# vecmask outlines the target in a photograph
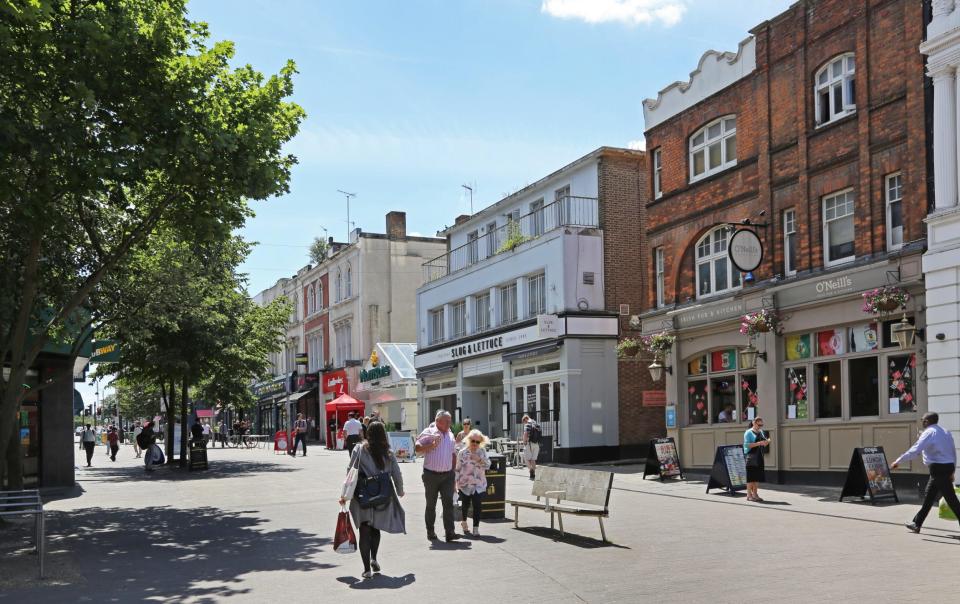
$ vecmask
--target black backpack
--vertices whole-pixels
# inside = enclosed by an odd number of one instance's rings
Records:
[[[541,441],[541,429],[538,423],[531,423],[528,428],[528,440],[530,443],[539,444]]]

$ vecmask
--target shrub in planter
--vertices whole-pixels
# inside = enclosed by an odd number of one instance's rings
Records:
[[[900,307],[905,307],[910,295],[907,292],[896,286],[885,286],[863,293],[862,295],[864,302],[862,309],[864,313],[875,314],[882,314],[894,311]]]
[[[640,343],[631,338],[625,338],[618,343],[616,349],[618,357],[621,358],[635,357],[640,349]]]
[[[750,313],[742,317],[741,322],[740,333],[748,336],[753,337],[760,333],[772,332],[779,334],[783,332],[782,320],[777,312],[769,309],[762,309],[754,313]]]

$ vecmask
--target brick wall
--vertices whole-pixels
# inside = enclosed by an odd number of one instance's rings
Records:
[[[922,222],[927,210],[927,142],[924,121],[924,66],[917,48],[923,38],[923,3],[910,0],[805,0],[752,30],[757,39],[757,71],[646,132],[647,149],[662,148],[662,197],[649,203],[645,215],[650,249],[665,248],[665,304],[683,304],[695,299],[695,242],[718,223],[755,217],[764,209],[770,227],[761,231],[765,246],[765,261],[755,274],[758,283],[784,272],[782,214],[789,207],[796,211],[797,243],[797,270],[807,274],[823,271],[822,196],[850,187],[855,195],[855,257],[886,258],[885,177],[896,170],[903,173],[904,242],[922,242],[925,235]],[[737,166],[697,182],[689,183],[688,137],[707,122],[730,113],[737,116]],[[856,113],[818,128],[815,124],[814,74],[835,56],[848,52],[856,53]],[[652,263],[641,264],[647,285],[642,296],[643,310],[656,306]]]
[[[644,231],[648,185],[645,154],[636,152],[630,154],[611,152],[601,156],[598,173],[601,223],[604,235],[605,303],[607,310],[618,312],[621,304],[630,305],[629,315],[620,318],[620,330],[623,337],[639,335],[629,325],[629,316],[639,314],[643,304],[643,295],[646,278],[643,267],[649,265],[650,257]],[[618,362],[619,431],[622,456],[630,457],[645,454],[644,445],[649,439],[664,434],[664,411],[662,407],[642,407],[642,394],[644,390],[656,389],[646,367],[650,361],[631,360]]]

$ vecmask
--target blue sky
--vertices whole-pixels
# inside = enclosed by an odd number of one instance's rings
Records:
[[[242,269],[250,275],[250,293],[256,293],[307,264],[306,246],[325,229],[339,240],[346,238],[346,206],[337,188],[358,193],[351,205],[351,219],[365,231],[384,232],[384,214],[394,208],[407,211],[408,231],[432,235],[470,207],[462,183],[475,184],[474,209],[488,205],[601,145],[624,146],[643,137],[641,101],[675,80],[686,79],[705,49],[734,50],[749,28],[783,11],[792,0],[474,0],[192,0],[190,18],[208,22],[213,38],[234,40],[237,63],[249,63],[265,73],[275,73],[289,57],[298,65],[295,99],[308,113],[300,134],[288,147],[299,157],[288,196],[254,204],[257,215],[243,231],[248,239],[261,242]]]

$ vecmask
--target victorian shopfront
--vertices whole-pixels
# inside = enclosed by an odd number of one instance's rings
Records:
[[[492,437],[518,437],[522,415],[527,413],[541,423],[546,442],[541,451],[541,461],[580,462],[615,457],[618,450],[618,402],[617,365],[615,348],[618,326],[617,317],[608,315],[548,315],[446,345],[429,347],[416,352],[415,362],[421,383],[419,401],[421,427],[431,423],[437,410],[444,409],[453,413],[456,421],[469,417],[476,427]]]
[[[293,372],[255,384],[251,388],[257,400],[255,429],[257,433],[271,435],[288,424],[288,413],[285,402],[293,391]]]
[[[855,447],[883,446],[890,459],[907,449],[915,437],[926,403],[924,344],[919,336],[904,348],[896,340],[895,326],[905,317],[919,335],[923,333],[924,292],[920,272],[920,252],[894,261],[867,265],[763,289],[745,290],[736,297],[643,317],[644,333],[655,333],[666,329],[678,336],[671,355],[666,360],[667,434],[676,438],[685,468],[709,470],[717,446],[741,443],[749,419],[761,415],[774,442],[765,463],[780,481],[808,481],[831,484],[842,480]],[[782,333],[760,333],[750,349],[757,355],[743,355],[749,339],[740,332],[742,316],[766,307],[782,320]],[[904,308],[878,314],[864,312],[863,293],[885,286],[896,286],[911,296]],[[916,460],[897,472],[912,474],[923,472]]]
[[[357,399],[365,402],[368,413],[377,412],[390,430],[417,431],[423,427],[418,421],[418,382],[414,365],[415,343],[378,343],[360,372],[355,394]]]

